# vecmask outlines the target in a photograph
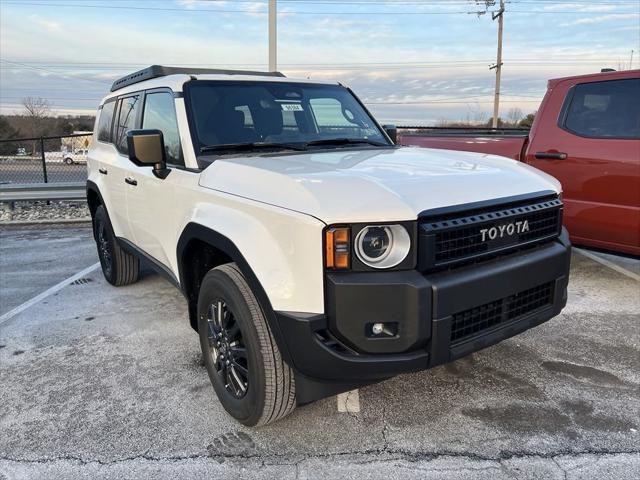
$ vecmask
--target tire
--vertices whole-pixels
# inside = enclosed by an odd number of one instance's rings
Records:
[[[64,163],[68,165],[72,165],[74,163],[72,159],[70,158],[65,158],[64,161]]]
[[[111,284],[115,286],[122,286],[134,283],[138,280],[139,274],[139,259],[123,250],[118,243],[107,215],[104,208],[101,204],[96,210],[94,217],[94,235],[96,242],[99,257],[104,277]]]
[[[206,274],[201,285],[198,301],[198,329],[205,366],[219,400],[227,412],[242,424],[249,426],[266,425],[284,417],[293,411],[296,405],[294,373],[282,358],[258,301],[235,263],[217,266]],[[219,310],[223,312],[222,317],[217,316]]]

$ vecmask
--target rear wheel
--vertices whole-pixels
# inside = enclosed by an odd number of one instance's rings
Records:
[[[72,159],[68,157],[64,159],[64,163],[68,165],[72,165],[74,163]]]
[[[139,272],[139,259],[123,250],[118,243],[104,208],[101,204],[96,210],[94,217],[94,235],[97,246],[98,254],[105,279],[111,284],[115,286],[121,286],[133,283],[138,280]]]
[[[200,288],[198,304],[198,326],[201,346],[205,364],[216,394],[226,411],[240,422],[249,426],[266,425],[287,415],[295,409],[295,384],[293,372],[283,360],[258,302],[237,266],[232,263],[214,268],[205,275]]]

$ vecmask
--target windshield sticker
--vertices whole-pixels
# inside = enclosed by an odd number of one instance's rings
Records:
[[[292,112],[299,111],[303,111],[303,108],[301,104],[295,103],[282,103],[281,106],[283,111],[288,111]]]

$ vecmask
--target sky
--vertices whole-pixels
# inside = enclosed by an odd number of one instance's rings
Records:
[[[434,125],[444,121],[488,121],[492,112],[495,71],[488,68],[496,62],[497,22],[490,17],[500,6],[486,6],[484,0],[278,0],[278,67],[286,76],[338,81],[352,87],[380,121],[402,125]],[[259,70],[267,69],[268,51],[267,0],[107,0],[0,0],[0,113],[20,112],[21,99],[28,96],[48,98],[57,114],[93,113],[115,78],[152,64]],[[501,116],[506,117],[515,107],[527,113],[537,110],[550,78],[596,72],[605,67],[619,69],[640,68],[640,0],[510,0],[505,4]]]

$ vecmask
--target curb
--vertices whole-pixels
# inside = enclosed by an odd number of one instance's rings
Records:
[[[22,220],[0,221],[0,227],[23,226],[35,226],[58,225],[90,224],[92,220],[89,218],[80,218],[76,219],[60,219],[28,220]]]

